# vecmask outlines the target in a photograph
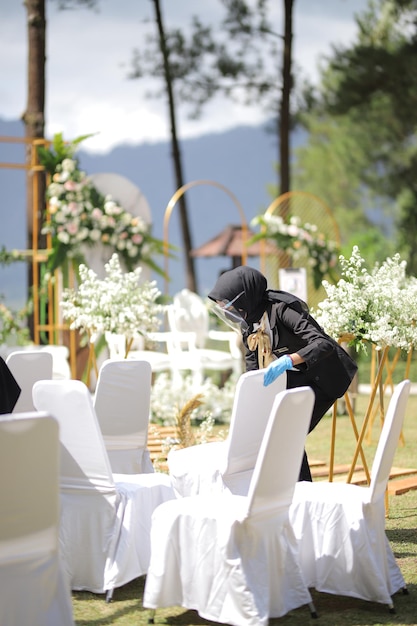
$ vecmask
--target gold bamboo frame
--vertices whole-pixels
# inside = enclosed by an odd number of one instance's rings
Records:
[[[37,174],[45,170],[44,166],[40,164],[37,151],[37,146],[47,146],[51,143],[43,138],[11,137],[0,136],[0,143],[21,144],[26,145],[30,150],[30,162],[0,162],[0,169],[20,169],[32,174],[32,196],[33,200],[32,213],[33,224],[32,229],[32,249],[20,251],[17,253],[30,257],[32,265],[33,329],[34,335],[33,340],[35,345],[39,345],[41,340],[41,332],[45,331],[48,335],[49,345],[57,342],[57,332],[65,330],[69,332],[70,369],[72,377],[76,379],[76,336],[75,331],[69,329],[69,325],[57,323],[57,312],[59,308],[59,291],[54,285],[58,285],[60,280],[60,274],[57,270],[54,275],[54,281],[50,280],[47,285],[48,297],[48,324],[40,324],[40,295],[39,272],[41,265],[45,263],[52,247],[50,234],[47,238],[47,245],[45,250],[38,248],[38,241],[40,225],[39,218],[46,206],[39,206],[39,178]]]

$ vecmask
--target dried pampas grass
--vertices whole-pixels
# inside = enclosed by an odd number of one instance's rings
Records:
[[[178,412],[176,418],[176,422],[177,436],[179,441],[178,448],[184,448],[197,444],[191,426],[191,417],[194,410],[200,407],[203,403],[203,394],[197,394],[186,403]]]

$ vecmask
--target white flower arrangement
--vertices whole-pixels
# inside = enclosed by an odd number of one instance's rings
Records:
[[[262,214],[252,219],[251,226],[260,226],[262,231],[250,239],[249,244],[262,239],[267,239],[273,242],[294,261],[306,253],[308,257],[308,264],[312,269],[314,285],[317,290],[326,275],[333,279],[338,260],[339,251],[337,243],[330,240],[323,234],[319,232],[318,228],[315,224],[307,223],[302,224],[299,216],[291,216],[286,222],[281,216],[266,214]]]
[[[118,255],[114,253],[109,261],[105,266],[105,278],[101,280],[94,271],[83,264],[79,267],[80,282],[77,289],[64,289],[60,303],[64,319],[69,320],[71,329],[79,329],[88,333],[91,338],[107,332],[125,335],[127,340],[141,336],[145,336],[150,332],[155,332],[160,326],[160,314],[163,308],[157,301],[161,294],[154,281],[140,282],[142,268],[138,267],[133,272],[123,272]]]
[[[369,272],[364,265],[365,261],[360,254],[359,248],[355,246],[349,259],[340,256],[340,263],[342,270],[342,277],[335,286],[323,280],[323,284],[328,297],[319,304],[317,310],[312,313],[328,334],[337,339],[347,336],[349,345],[354,345],[357,350],[362,349],[366,351],[366,343],[368,342],[380,347],[393,347],[408,351],[417,347],[417,278],[406,276],[406,262],[401,259],[399,253],[385,260],[381,265],[377,264]]]
[[[149,227],[141,217],[132,215],[117,204],[110,195],[104,196],[100,194],[87,174],[79,168],[78,162],[74,155],[81,138],[69,143],[64,142],[61,133],[54,136],[53,149],[39,148],[39,159],[51,176],[51,182],[47,188],[48,214],[41,231],[43,235],[50,234],[52,238],[52,253],[48,261],[48,269],[52,271],[61,266],[69,259],[74,259],[85,263],[82,251],[84,245],[91,247],[99,243],[109,247],[119,254],[129,272],[140,263],[144,263],[161,272],[152,258],[155,254],[162,254],[164,244],[151,236]]]
[[[192,416],[193,419],[203,420],[206,424],[209,418],[219,421],[226,421],[230,420],[234,397],[236,382],[235,376],[231,376],[221,389],[209,378],[205,379],[201,386],[196,389],[192,376],[183,376],[181,385],[173,386],[168,374],[160,373],[155,379],[151,394],[151,420],[166,425],[175,425],[178,409],[197,394],[202,394],[202,403]]]

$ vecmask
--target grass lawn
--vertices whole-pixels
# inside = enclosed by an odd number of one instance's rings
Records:
[[[386,606],[350,598],[312,592],[319,619],[311,620],[307,606],[278,619],[269,620],[271,625],[286,625],[290,626],[310,624],[321,626],[417,625],[417,490],[398,496],[390,496],[386,525],[387,535],[409,589],[409,595],[397,594],[394,599],[397,614],[391,615]],[[106,625],[129,626],[141,626],[147,624],[149,611],[142,609],[143,577],[115,590],[112,603],[106,604],[104,597],[84,592],[73,592],[74,615],[77,626],[102,626]],[[397,448],[393,466],[417,468],[417,396],[410,396],[403,431],[404,443]],[[310,459],[319,459],[329,463],[332,418],[326,416],[307,439],[307,451]],[[355,439],[349,417],[341,414],[337,419],[335,463],[350,463],[355,447]],[[199,617],[196,612],[177,607],[158,609],[154,623],[161,624],[192,626],[214,624]],[[363,446],[367,464],[371,465],[380,428],[379,415],[375,416],[372,431],[372,441]],[[359,395],[354,408],[359,429],[368,404],[368,397]]]

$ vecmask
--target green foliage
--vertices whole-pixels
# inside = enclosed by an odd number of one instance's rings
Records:
[[[404,188],[399,194],[397,199],[400,212],[398,220],[399,227],[398,232],[398,241],[399,247],[408,257],[408,271],[414,275],[417,275],[417,239],[416,235],[417,215],[417,184],[413,181],[409,188]]]
[[[341,251],[344,256],[349,256],[354,246],[358,247],[368,266],[372,266],[378,263],[382,263],[386,258],[394,255],[396,248],[393,241],[386,238],[379,228],[368,224],[366,228],[358,230],[351,235],[346,244]]]
[[[26,261],[28,256],[21,253],[16,250],[10,250],[12,251],[7,250],[3,244],[0,249],[0,265],[8,266],[12,263],[19,261]]]
[[[39,146],[37,150],[40,163],[44,166],[46,170],[52,177],[58,166],[66,159],[73,159],[79,144],[87,138],[94,136],[94,133],[81,136],[69,142],[64,141],[62,133],[56,133],[54,136],[50,147]]]
[[[388,256],[393,247],[400,250],[407,261],[408,273],[417,272],[417,202],[417,148],[415,137],[417,118],[417,2],[413,0],[379,0],[369,3],[368,9],[357,18],[358,34],[353,44],[348,48],[335,47],[323,68],[319,88],[308,90],[309,113],[298,118],[310,134],[307,146],[298,151],[296,166],[297,187],[317,194],[333,209],[341,230],[343,246],[358,244],[367,256],[380,260],[380,255]],[[386,234],[388,250],[384,255],[383,227],[379,236],[367,217],[370,208],[376,206],[387,209],[396,232]]]
[[[417,214],[415,199],[417,195],[417,148],[415,140],[415,130],[417,122],[417,3],[413,1],[394,2],[390,0],[381,0],[376,3],[370,3],[369,8],[358,20],[359,33],[357,39],[349,49],[336,48],[323,73],[320,110],[324,110],[339,123],[349,125],[352,139],[362,155],[363,168],[357,172],[360,182],[377,194],[390,200],[391,209],[397,229],[396,242],[399,248],[408,258],[408,272],[415,273],[417,269],[417,248],[416,244]]]
[[[309,133],[306,143],[295,150],[295,158],[293,178],[295,189],[312,193],[321,198],[332,210],[342,234],[342,244],[346,243],[348,235],[356,231],[360,232],[369,226],[369,222],[366,218],[363,205],[363,192],[360,180],[360,174],[363,164],[363,156],[350,131],[351,127],[347,118],[339,124],[329,116],[319,115],[304,115],[303,124]]]

